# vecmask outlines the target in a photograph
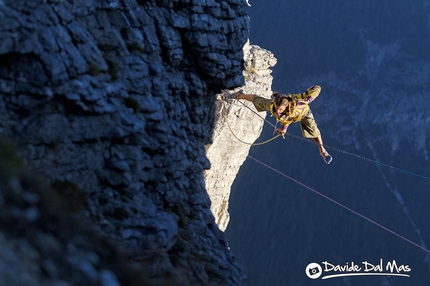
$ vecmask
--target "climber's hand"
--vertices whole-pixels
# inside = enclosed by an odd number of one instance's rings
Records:
[[[284,136],[286,132],[287,131],[282,128],[276,128],[276,130],[277,134],[282,136],[283,138]]]

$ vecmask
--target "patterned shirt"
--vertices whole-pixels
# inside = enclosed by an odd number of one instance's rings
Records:
[[[303,117],[307,115],[310,109],[308,104],[312,102],[319,94],[321,90],[320,86],[316,85],[309,88],[304,93],[298,94],[291,94],[293,100],[286,109],[286,110],[279,114],[275,111],[273,100],[271,102],[269,110],[284,127],[284,130],[290,124],[294,122],[300,121]]]

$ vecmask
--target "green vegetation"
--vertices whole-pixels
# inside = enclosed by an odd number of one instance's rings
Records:
[[[127,47],[130,52],[135,51],[137,51],[143,53],[145,52],[144,48],[140,45],[136,43],[131,43],[133,44],[128,44]]]
[[[7,180],[13,177],[19,176],[22,170],[21,161],[17,155],[15,148],[14,149],[13,144],[6,139],[0,137],[0,176]]]
[[[115,62],[111,60],[108,60],[106,61],[109,67],[108,72],[111,76],[114,81],[118,79],[119,77],[119,67],[118,63]]]
[[[87,205],[85,193],[75,184],[69,181],[65,181],[55,180],[52,185],[52,188],[58,193],[63,196],[67,206],[71,210],[76,211],[84,209]]]
[[[97,76],[100,72],[99,68],[93,63],[91,61],[89,64],[89,71],[88,71],[91,76]]]
[[[139,112],[141,107],[139,103],[136,99],[132,97],[127,97],[129,98],[124,98],[122,102],[127,107],[133,109],[134,112],[137,113]]]

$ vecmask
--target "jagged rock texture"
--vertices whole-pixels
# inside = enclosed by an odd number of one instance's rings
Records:
[[[239,285],[244,283],[244,270],[236,263],[223,234],[218,228],[210,209],[210,200],[205,188],[203,171],[211,166],[205,154],[205,145],[211,143],[215,117],[216,95],[223,88],[231,89],[244,85],[243,71],[243,46],[247,39],[249,21],[244,0],[219,1],[67,0],[45,0],[19,1],[1,0],[0,8],[0,135],[13,141],[25,163],[46,184],[34,191],[31,182],[24,183],[18,175],[5,176],[0,186],[3,206],[7,201],[17,206],[3,209],[0,238],[2,247],[1,265],[14,261],[27,270],[13,269],[18,273],[25,273],[32,285],[63,282],[67,285],[80,285],[81,280],[91,285],[117,285],[115,281],[131,281],[117,275],[129,275],[112,264],[106,266],[100,249],[96,250],[98,237],[88,235],[74,236],[74,221],[81,220],[94,231],[107,238],[130,259],[141,263],[137,266],[146,269],[149,279],[156,284],[169,275],[179,285]],[[61,220],[45,205],[50,203],[42,194],[51,188],[79,213],[79,218]],[[12,271],[3,281],[9,285],[25,285]],[[25,219],[25,227],[15,229],[11,219],[16,222]],[[10,193],[22,196],[19,204],[8,198]],[[56,249],[40,248],[55,240]],[[69,250],[73,255],[61,255],[61,249]]]
[[[261,142],[255,142],[260,135],[263,126],[266,113],[257,113],[252,103],[241,100],[241,102],[235,101],[228,103],[221,100],[217,101],[216,119],[212,145],[208,146],[207,151],[207,155],[211,163],[211,169],[205,171],[205,177],[206,187],[212,202],[211,209],[214,215],[219,228],[224,231],[227,227],[229,220],[228,205],[231,186],[241,166],[245,160],[252,144],[258,144]],[[276,64],[277,60],[271,52],[263,49],[258,46],[247,43],[244,47],[245,70],[243,72],[246,84],[241,88],[230,91],[233,92],[241,89],[244,93],[255,94],[269,98],[272,94],[271,87],[273,78],[272,78],[270,68]]]

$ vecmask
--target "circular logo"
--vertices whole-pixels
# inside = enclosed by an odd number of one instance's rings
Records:
[[[322,274],[322,267],[317,263],[312,263],[308,264],[305,270],[306,275],[311,279],[315,279],[319,278]]]

